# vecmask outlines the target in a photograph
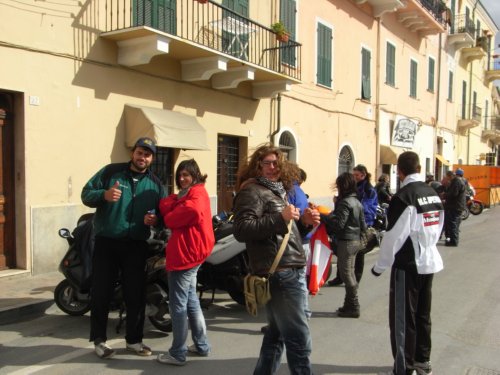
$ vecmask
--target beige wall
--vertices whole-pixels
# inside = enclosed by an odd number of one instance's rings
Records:
[[[193,156],[208,175],[207,188],[213,201],[216,195],[217,134],[224,134],[247,138],[249,153],[258,145],[270,140],[270,134],[277,130],[277,99],[252,100],[250,83],[242,83],[235,89],[222,91],[211,89],[209,82],[189,83],[182,81],[180,64],[167,56],[157,56],[148,64],[131,69],[117,65],[117,44],[98,36],[105,26],[103,2],[87,2],[61,5],[56,3],[26,4],[26,10],[4,5],[0,16],[0,59],[2,66],[0,89],[16,92],[16,194],[18,266],[38,272],[54,270],[67,245],[55,233],[60,226],[73,227],[78,215],[88,210],[80,202],[81,187],[100,168],[108,163],[129,160],[129,150],[125,146],[123,107],[126,103],[172,110],[195,116],[207,132],[208,151],[180,150],[178,161]],[[424,142],[437,134],[448,140],[444,154],[452,160],[456,142],[458,152],[463,153],[464,139],[455,135],[462,78],[467,78],[468,67],[456,60],[459,53],[448,49],[438,36],[420,37],[401,25],[394,13],[384,13],[379,24],[368,5],[359,7],[349,0],[298,0],[297,39],[302,45],[302,83],[281,95],[280,129],[272,140],[276,142],[284,131],[293,135],[296,146],[294,159],[309,175],[303,187],[314,202],[331,204],[330,185],[338,175],[339,153],[342,146],[349,146],[353,152],[353,164],[364,163],[375,179],[381,171],[376,159],[378,142],[390,138],[389,122],[397,115],[418,119],[422,125],[416,148],[423,157],[432,157],[435,140]],[[322,87],[316,83],[317,26],[319,22],[333,28],[332,88]],[[250,17],[265,26],[276,20],[277,1],[250,1]],[[371,51],[371,101],[361,101],[361,47]],[[385,53],[387,40],[396,46],[396,88],[385,84]],[[479,107],[489,95],[490,85],[481,85],[484,63],[473,62],[473,78],[477,85]],[[418,99],[409,98],[409,68],[412,57],[418,62]],[[436,93],[427,92],[427,63],[429,55],[436,59]],[[478,128],[472,131],[471,156],[485,149]],[[454,101],[447,101],[447,68],[455,71]],[[437,69],[440,60],[442,68],[441,83],[437,82]],[[377,98],[381,112],[377,118]]]

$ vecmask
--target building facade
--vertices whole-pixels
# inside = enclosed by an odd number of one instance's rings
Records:
[[[423,0],[314,0],[214,0],[88,1],[69,4],[22,1],[16,6],[0,4],[0,59],[3,73],[0,77],[0,125],[2,141],[0,208],[0,276],[20,272],[41,273],[55,271],[67,245],[56,233],[60,227],[72,228],[80,215],[90,210],[81,204],[80,191],[88,179],[105,164],[129,160],[131,146],[140,135],[155,138],[159,145],[153,167],[170,193],[174,190],[173,173],[180,160],[195,158],[208,177],[207,186],[214,213],[231,208],[238,168],[256,146],[266,141],[279,145],[309,176],[303,187],[315,203],[331,205],[331,185],[337,175],[362,162],[375,177],[384,172],[391,174],[391,187],[396,188],[395,159],[404,149],[419,152],[426,171],[442,171],[461,157],[471,160],[495,147],[497,137],[479,126],[461,134],[458,86],[472,74],[474,84],[468,86],[467,106],[475,96],[477,107],[488,101],[493,109],[491,78],[480,80],[481,72],[487,68],[485,56],[481,63],[461,61],[462,49],[450,44],[449,4]],[[470,16],[481,20],[481,30],[498,31],[485,12],[477,9]],[[279,20],[286,29],[289,41],[278,40],[276,24]]]

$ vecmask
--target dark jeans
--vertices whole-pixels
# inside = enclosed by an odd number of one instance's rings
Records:
[[[433,274],[422,275],[393,267],[391,273],[390,287],[389,318],[392,351],[394,359],[394,374],[401,375],[411,373],[415,362],[426,362],[430,360],[431,350],[431,307]]]
[[[145,264],[147,253],[147,245],[146,241],[118,240],[96,236],[93,260],[91,299],[91,320],[90,341],[97,343],[107,341],[107,326],[110,302],[112,299],[116,281],[120,275],[123,291],[123,295],[126,307],[126,341],[131,345],[142,341],[145,315],[145,287],[146,283]]]
[[[448,243],[454,245],[458,245],[459,241],[459,229],[461,222],[461,212],[457,210],[451,209],[446,209],[445,212],[445,232],[446,236],[450,239]]]
[[[275,374],[278,370],[285,347],[289,370],[291,375],[308,375],[312,374],[311,364],[309,359],[312,348],[312,343],[306,314],[304,310],[304,306],[307,295],[303,288],[304,268],[296,269],[291,268],[275,272],[270,279],[271,299],[266,306],[267,317],[269,326],[264,335],[258,361],[253,375],[268,375]]]

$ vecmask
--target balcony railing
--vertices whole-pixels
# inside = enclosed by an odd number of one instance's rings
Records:
[[[443,25],[446,25],[446,21],[443,15],[447,8],[446,3],[441,0],[418,0],[422,6],[430,12],[437,21]]]
[[[240,15],[228,8],[211,1],[203,4],[195,0],[171,0],[161,1],[139,0],[106,0],[106,32],[121,30],[142,26],[147,26],[161,32],[199,45],[209,49],[272,71],[282,73],[296,79],[300,79],[301,44],[291,39],[287,42],[278,41],[274,32],[269,28]]]
[[[471,19],[464,14],[456,16],[452,25],[450,34],[460,34],[467,33],[471,38],[475,38],[476,31],[474,23]]]

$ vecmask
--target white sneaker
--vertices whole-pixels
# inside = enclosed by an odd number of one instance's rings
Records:
[[[152,352],[151,348],[145,345],[141,342],[140,343],[132,344],[126,344],[126,348],[128,351],[135,352],[137,355],[142,356],[151,356]]]
[[[158,354],[157,359],[157,361],[163,364],[168,364],[178,366],[184,366],[186,363],[186,361],[180,361],[173,357],[173,355],[172,357],[168,351],[167,353],[163,354]]]
[[[95,352],[97,356],[103,359],[108,359],[114,356],[115,352],[110,346],[105,343],[107,342],[102,342],[97,345],[95,345]]]

